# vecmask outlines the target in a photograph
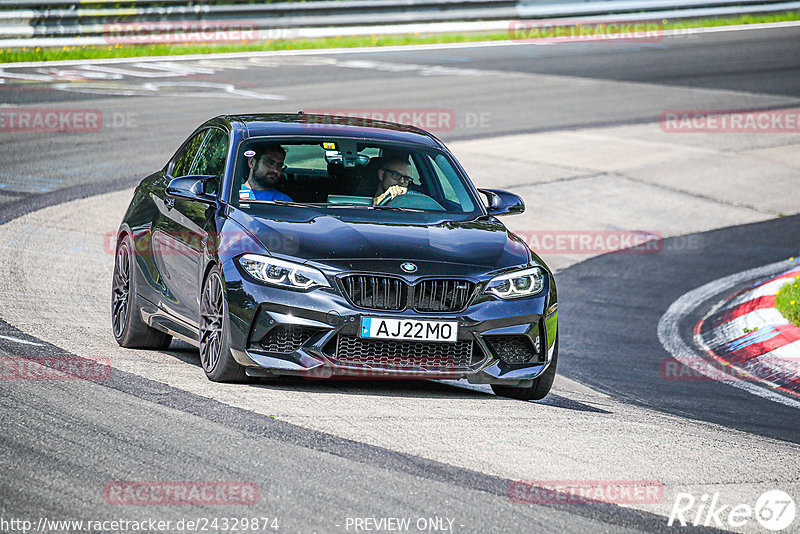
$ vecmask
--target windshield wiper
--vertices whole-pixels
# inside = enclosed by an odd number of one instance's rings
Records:
[[[417,209],[413,208],[393,206],[383,205],[374,205],[372,209],[383,210],[394,210],[406,212],[423,212],[426,210]]]
[[[388,210],[408,212],[424,212],[425,210],[410,208],[393,206],[379,205],[350,204],[330,204],[325,207],[330,208],[355,208],[359,209],[382,210]]]
[[[308,203],[303,203],[291,201],[277,200],[271,202],[281,205],[295,206],[310,207],[317,207],[316,205]]]
[[[316,205],[312,204],[295,202],[291,201],[277,200],[261,200],[250,199],[246,200],[240,200],[240,205],[245,203],[250,204],[254,203],[259,204],[274,204],[291,206],[310,207],[319,207]]]
[[[383,210],[420,213],[427,211],[413,208],[382,205],[345,204],[316,204],[302,203],[290,201],[278,200],[271,201],[261,200],[243,200],[239,203],[273,204],[288,206],[308,207],[317,208],[355,208],[360,209]]]

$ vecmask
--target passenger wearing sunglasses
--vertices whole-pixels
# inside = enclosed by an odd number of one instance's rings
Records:
[[[242,185],[239,194],[240,201],[254,200],[269,201],[285,201],[292,202],[292,198],[274,188],[285,169],[284,163],[286,152],[280,145],[269,145],[255,150],[253,155],[246,153],[248,166],[250,170],[247,181]]]
[[[373,204],[378,205],[388,197],[394,198],[399,195],[406,194],[412,179],[409,175],[410,171],[410,165],[407,160],[401,159],[389,159],[377,173],[379,183],[373,198]]]

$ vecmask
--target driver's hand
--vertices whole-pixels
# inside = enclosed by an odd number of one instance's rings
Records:
[[[387,196],[391,196],[391,198],[395,198],[397,196],[402,195],[407,193],[408,188],[397,185],[393,185],[388,188],[385,192],[378,196],[375,200],[375,204],[380,204]]]
[[[398,185],[393,185],[385,192],[389,194],[390,194],[392,198],[393,198],[399,195],[406,194],[407,192],[407,187],[403,187]]]

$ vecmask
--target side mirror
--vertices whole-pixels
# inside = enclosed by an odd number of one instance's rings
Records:
[[[487,211],[489,215],[496,215],[515,214],[524,212],[525,208],[523,200],[517,195],[503,190],[485,189],[478,189],[478,191],[485,195],[488,200],[488,206]]]
[[[209,175],[190,175],[172,179],[166,189],[166,194],[171,197],[207,203],[212,204],[216,203],[216,197],[205,192],[205,183],[210,180],[219,178],[217,176]]]

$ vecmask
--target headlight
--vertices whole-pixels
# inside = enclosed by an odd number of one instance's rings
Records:
[[[238,258],[239,265],[252,277],[267,284],[275,286],[305,290],[315,287],[330,287],[330,285],[322,272],[315,268],[270,257],[252,254],[246,254]]]
[[[497,276],[490,280],[484,292],[492,294],[500,298],[505,299],[519,298],[534,295],[542,290],[544,283],[544,275],[543,270],[539,267],[534,267],[523,270],[507,274]]]

